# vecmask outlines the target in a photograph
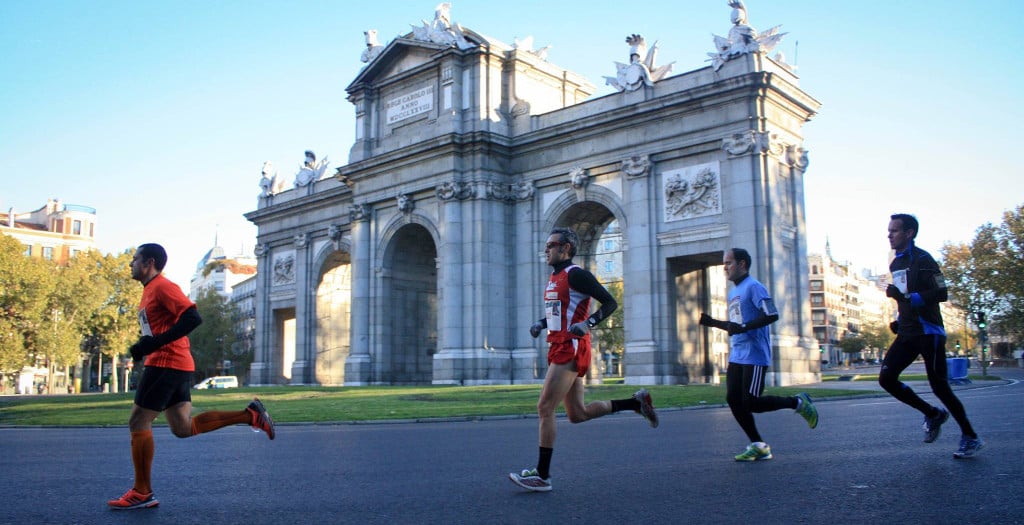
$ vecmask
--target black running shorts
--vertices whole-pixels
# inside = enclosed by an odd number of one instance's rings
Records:
[[[159,412],[163,411],[170,407],[183,402],[191,402],[190,389],[192,383],[193,373],[179,370],[161,367],[147,366],[144,370],[135,395],[135,404],[143,408]]]

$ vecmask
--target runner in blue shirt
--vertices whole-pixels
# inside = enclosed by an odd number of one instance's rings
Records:
[[[734,248],[726,251],[723,260],[726,277],[735,285],[728,295],[728,321],[717,320],[702,312],[699,323],[703,325],[725,330],[730,334],[730,350],[726,381],[727,387],[727,401],[735,418],[751,442],[743,452],[735,456],[736,461],[772,460],[771,448],[762,439],[754,420],[753,413],[776,411],[786,408],[793,409],[804,418],[812,429],[817,426],[818,418],[817,410],[806,392],[792,397],[764,396],[765,373],[771,362],[770,324],[778,320],[779,316],[772,299],[766,288],[748,273],[752,260],[746,249]]]

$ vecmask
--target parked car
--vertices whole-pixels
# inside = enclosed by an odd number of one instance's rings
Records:
[[[207,378],[196,384],[193,388],[198,389],[213,389],[236,388],[239,386],[238,380],[236,376],[213,376]]]

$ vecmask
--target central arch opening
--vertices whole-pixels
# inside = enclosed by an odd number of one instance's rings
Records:
[[[387,299],[383,313],[385,326],[390,327],[384,338],[386,345],[381,361],[387,368],[382,375],[392,384],[431,384],[433,377],[433,356],[437,350],[437,250],[431,234],[422,226],[410,223],[398,230],[392,239],[385,256],[386,264],[390,271],[385,283]]]

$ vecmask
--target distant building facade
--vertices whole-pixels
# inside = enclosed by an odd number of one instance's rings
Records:
[[[866,325],[886,328],[897,316],[895,301],[885,295],[885,289],[891,281],[889,274],[877,275],[864,270],[855,271],[849,263],[837,261],[832,257],[827,242],[825,254],[808,254],[808,276],[813,333],[823,360],[833,365],[846,362],[847,357],[838,346],[841,340],[851,334],[860,334]],[[951,354],[956,353],[956,342],[964,338],[963,346],[967,344],[963,309],[947,301],[940,305],[948,341],[947,352]],[[859,359],[882,359],[886,348],[851,357]]]
[[[235,322],[235,346],[232,350],[232,354],[250,356],[255,354],[255,307],[257,279],[255,273],[247,278],[236,283],[232,287],[230,300],[238,317]],[[237,375],[242,382],[248,384],[248,370],[230,364],[226,367],[228,375]]]
[[[230,258],[225,255],[224,249],[215,243],[214,247],[209,250],[199,261],[190,283],[189,297],[194,301],[204,290],[212,289],[226,299],[231,299],[233,287],[240,282],[251,278],[256,274],[257,266],[255,258],[242,254]]]
[[[95,209],[87,206],[67,204],[58,199],[48,199],[46,205],[34,211],[20,213],[11,208],[0,225],[0,233],[13,237],[25,245],[25,255],[48,259],[60,264],[66,264],[75,254],[95,249],[97,214]]]

